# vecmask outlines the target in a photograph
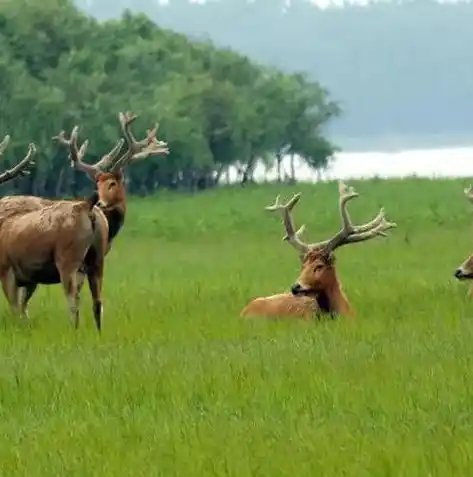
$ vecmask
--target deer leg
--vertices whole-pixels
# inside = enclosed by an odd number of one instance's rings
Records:
[[[3,291],[12,310],[16,315],[19,315],[18,290],[18,285],[12,269],[8,269],[1,277],[1,282]]]
[[[60,272],[61,280],[68,303],[70,316],[71,321],[74,329],[78,329],[79,321],[78,294],[78,288],[77,284],[78,280],[77,272],[68,273]]]
[[[27,286],[20,288],[19,293],[19,311],[21,316],[27,319],[29,318],[27,307],[29,301],[33,295],[37,288],[37,284],[28,284]]]
[[[81,290],[83,286],[85,279],[86,275],[82,272],[78,272],[76,278],[76,304],[79,311],[80,307],[80,298]]]
[[[467,295],[469,298],[473,298],[473,285],[472,283],[469,287],[469,289]]]
[[[89,287],[92,299],[93,305],[93,310],[94,318],[97,330],[100,334],[101,330],[101,325],[103,310],[103,306],[101,296],[102,288],[103,266],[101,265],[98,270],[89,270],[87,275]]]

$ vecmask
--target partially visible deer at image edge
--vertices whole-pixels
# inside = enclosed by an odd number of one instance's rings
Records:
[[[473,255],[470,255],[465,261],[458,266],[454,273],[454,277],[460,280],[467,280],[465,281],[473,280]],[[464,190],[464,194],[468,201],[473,203],[473,186],[470,186]],[[469,297],[473,297],[473,284],[470,284],[468,295]]]
[[[68,300],[70,313],[74,328],[78,327],[80,290],[86,275],[93,301],[93,311],[97,329],[101,330],[102,301],[101,296],[104,262],[104,258],[110,247],[112,227],[115,236],[123,222],[125,199],[122,166],[158,154],[168,154],[166,143],[154,139],[155,130],[149,131],[146,139],[138,142],[131,136],[126,137],[133,142],[124,154],[117,157],[124,141],[120,140],[110,153],[94,166],[82,162],[88,144],[87,140],[79,149],[77,145],[78,128],[74,127],[70,140],[66,140],[62,132],[57,138],[70,149],[70,158],[74,167],[94,168],[97,189],[91,199],[84,201],[50,200],[27,196],[20,196],[17,202],[18,211],[13,207],[14,197],[9,198],[8,206],[3,218],[0,200],[0,247],[0,277],[8,300],[15,313],[27,316],[26,307],[38,284],[51,284],[62,283]],[[108,221],[107,213],[113,213],[118,207],[121,218],[118,227]],[[136,116],[119,113],[122,126],[127,128]],[[107,167],[111,169],[106,172],[102,171]],[[82,214],[86,210],[87,218]]]
[[[348,187],[340,181],[339,186],[339,207],[342,225],[342,229],[330,239],[311,244],[304,243],[301,239],[304,225],[297,231],[292,218],[292,212],[295,206],[299,202],[301,195],[297,194],[285,204],[280,203],[278,195],[274,205],[266,207],[266,211],[281,214],[286,234],[283,238],[298,251],[302,266],[299,277],[289,292],[253,299],[241,312],[242,317],[296,317],[306,319],[327,314],[332,316],[343,315],[353,317],[354,312],[344,292],[336,271],[334,251],[342,246],[366,241],[379,236],[383,237],[387,236],[386,232],[398,225],[386,220],[383,208],[378,215],[370,221],[361,225],[353,225],[347,209],[348,202],[359,196],[352,187]]]

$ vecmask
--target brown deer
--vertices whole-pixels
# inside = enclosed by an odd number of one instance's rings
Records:
[[[334,251],[344,245],[365,241],[378,236],[387,236],[386,231],[398,225],[387,221],[382,208],[379,213],[374,219],[362,225],[353,225],[347,209],[348,202],[358,196],[354,189],[340,182],[339,187],[339,205],[342,224],[342,229],[330,239],[312,244],[304,243],[300,237],[305,226],[296,231],[292,217],[292,210],[299,201],[300,194],[294,195],[292,199],[285,204],[280,204],[278,195],[273,206],[265,207],[267,211],[279,213],[282,217],[286,233],[283,239],[293,246],[299,252],[302,265],[302,269],[297,281],[291,288],[290,293],[285,293],[254,299],[242,310],[241,317],[257,316],[270,318],[283,317],[296,317],[306,319],[327,314],[333,317],[339,315],[354,316],[353,311],[340,283],[336,272]]]
[[[112,230],[115,235],[123,222],[126,203],[121,167],[156,154],[168,154],[165,142],[157,141],[154,136],[156,129],[149,131],[146,139],[138,143],[131,135],[133,142],[124,154],[118,157],[118,153],[124,141],[119,141],[112,151],[92,167],[82,162],[88,144],[87,140],[79,150],[77,143],[78,128],[74,127],[70,140],[66,140],[62,132],[58,137],[61,143],[68,145],[72,164],[94,169],[97,188],[92,200],[80,201],[54,201],[26,196],[19,197],[17,204],[22,213],[11,211],[9,216],[1,220],[0,243],[5,253],[0,253],[0,276],[9,302],[15,311],[25,316],[27,304],[39,284],[63,284],[68,299],[70,312],[74,327],[78,328],[80,290],[86,276],[92,296],[94,317],[97,329],[101,330],[102,301],[101,296],[104,262],[104,258],[110,248]],[[122,219],[118,225],[109,218],[117,208]],[[119,114],[123,126],[129,128],[131,116]],[[19,288],[23,288],[25,293],[19,293]],[[9,206],[15,200],[11,196]]]
[[[470,255],[455,271],[454,276],[459,280],[473,280],[473,255]],[[470,186],[464,190],[464,194],[468,201],[473,202],[473,186]],[[468,295],[473,298],[473,284],[470,284]]]

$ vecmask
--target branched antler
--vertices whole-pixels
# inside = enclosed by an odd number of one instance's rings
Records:
[[[58,135],[53,137],[54,140],[69,149],[69,157],[71,161],[71,166],[80,171],[85,172],[94,181],[97,173],[103,171],[115,161],[125,141],[121,138],[113,148],[98,161],[94,164],[88,164],[83,161],[88,144],[88,140],[85,140],[79,150],[77,147],[77,142],[79,127],[75,126],[72,131],[69,139],[66,139],[64,131],[61,131]]]
[[[370,221],[364,224],[357,226],[353,226],[347,209],[347,205],[349,201],[359,196],[352,187],[348,187],[341,180],[339,183],[339,202],[340,214],[342,221],[342,228],[333,238],[313,245],[316,247],[325,247],[329,253],[344,245],[351,243],[355,243],[368,240],[378,236],[386,236],[386,231],[398,226],[394,223],[388,222],[385,217],[384,209],[382,208],[376,217]]]
[[[292,211],[295,206],[300,200],[301,194],[299,193],[293,196],[287,203],[283,204],[280,201],[280,196],[278,195],[273,205],[265,207],[265,210],[272,212],[276,212],[280,214],[282,218],[286,233],[286,235],[282,238],[289,243],[300,252],[304,254],[308,252],[310,248],[309,244],[304,243],[300,238],[306,226],[302,225],[297,231],[292,217]]]
[[[130,129],[131,124],[136,120],[137,116],[131,112],[119,113],[119,118],[120,124],[124,137],[119,140],[114,147],[97,162],[94,164],[88,164],[82,161],[88,144],[87,139],[79,150],[77,148],[78,126],[74,127],[69,139],[66,139],[64,130],[52,139],[69,148],[69,157],[71,160],[71,166],[78,170],[85,172],[94,181],[98,172],[117,172],[127,165],[134,163],[155,155],[164,154],[168,155],[169,151],[166,142],[160,141],[155,137],[158,129],[158,124],[152,129],[147,131],[147,136],[142,140],[137,142]],[[126,151],[120,155],[120,153],[125,143],[127,147]]]
[[[31,167],[35,165],[34,158],[36,152],[36,148],[34,143],[30,143],[28,147],[28,151],[25,157],[17,164],[15,166],[0,174],[0,184],[5,183],[17,177],[27,176],[30,172]],[[5,151],[9,144],[10,136],[6,135],[0,144],[0,157],[2,157]]]
[[[280,213],[282,217],[286,232],[284,239],[300,252],[305,253],[312,249],[319,248],[323,248],[329,253],[342,246],[347,244],[360,242],[368,240],[378,236],[387,236],[386,232],[391,229],[398,226],[394,223],[386,220],[384,208],[381,208],[377,216],[370,221],[360,225],[353,225],[347,209],[347,203],[360,195],[351,187],[349,187],[342,182],[339,182],[339,205],[342,227],[340,231],[330,239],[311,244],[305,243],[299,238],[305,226],[296,231],[291,214],[294,207],[299,201],[301,194],[296,194],[290,201],[285,204],[279,203],[279,196],[277,197],[274,205],[264,208],[269,211],[276,211]]]
[[[156,136],[159,126],[157,122],[152,129],[148,130],[145,138],[139,141],[136,140],[131,130],[131,125],[137,118],[136,114],[129,112],[124,113],[120,112],[118,116],[121,128],[127,145],[127,149],[123,155],[112,164],[111,171],[117,171],[124,167],[152,156],[162,154],[166,155],[170,153],[166,142],[157,140]]]

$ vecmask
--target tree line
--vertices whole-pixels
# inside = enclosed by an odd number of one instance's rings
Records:
[[[435,139],[441,135],[452,139],[473,138],[473,116],[470,111],[473,100],[471,81],[473,70],[469,47],[473,42],[473,2],[440,2],[431,0],[372,1],[366,7],[345,2],[343,8],[318,8],[307,0],[291,0],[290,5],[284,0],[212,0],[203,4],[191,3],[187,0],[170,0],[166,6],[152,0],[123,0],[119,3],[112,0],[87,0],[83,7],[100,19],[118,15],[124,6],[143,12],[160,25],[187,34],[191,38],[210,38],[218,45],[231,47],[255,60],[274,65],[288,72],[303,70],[329,88],[344,109],[344,115],[331,125],[329,132],[342,146],[346,146],[345,138],[365,138],[367,143],[384,136],[386,141],[403,137],[406,141],[415,138]]]
[[[229,49],[219,49],[210,41],[191,41],[183,35],[159,27],[145,15],[125,11],[120,18],[101,22],[81,11],[69,0],[46,0],[42,2],[8,0],[0,4],[0,66],[1,106],[0,135],[11,134],[12,141],[3,161],[3,166],[11,164],[25,153],[28,142],[34,141],[38,149],[37,166],[28,180],[18,180],[11,187],[17,192],[53,197],[69,194],[79,195],[89,184],[82,174],[72,171],[66,152],[51,140],[60,130],[71,131],[74,125],[80,125],[80,140],[89,139],[87,161],[95,162],[116,143],[119,136],[118,112],[129,110],[139,115],[134,128],[136,136],[144,136],[147,128],[159,121],[158,138],[169,142],[170,156],[149,159],[127,170],[128,186],[130,192],[148,194],[162,187],[189,190],[210,187],[218,183],[230,167],[237,167],[242,182],[251,181],[256,161],[263,160],[269,166],[280,164],[283,154],[299,155],[313,168],[324,166],[336,148],[324,135],[325,124],[340,114],[340,107],[319,83],[300,73],[285,74],[274,68],[262,66]]]

